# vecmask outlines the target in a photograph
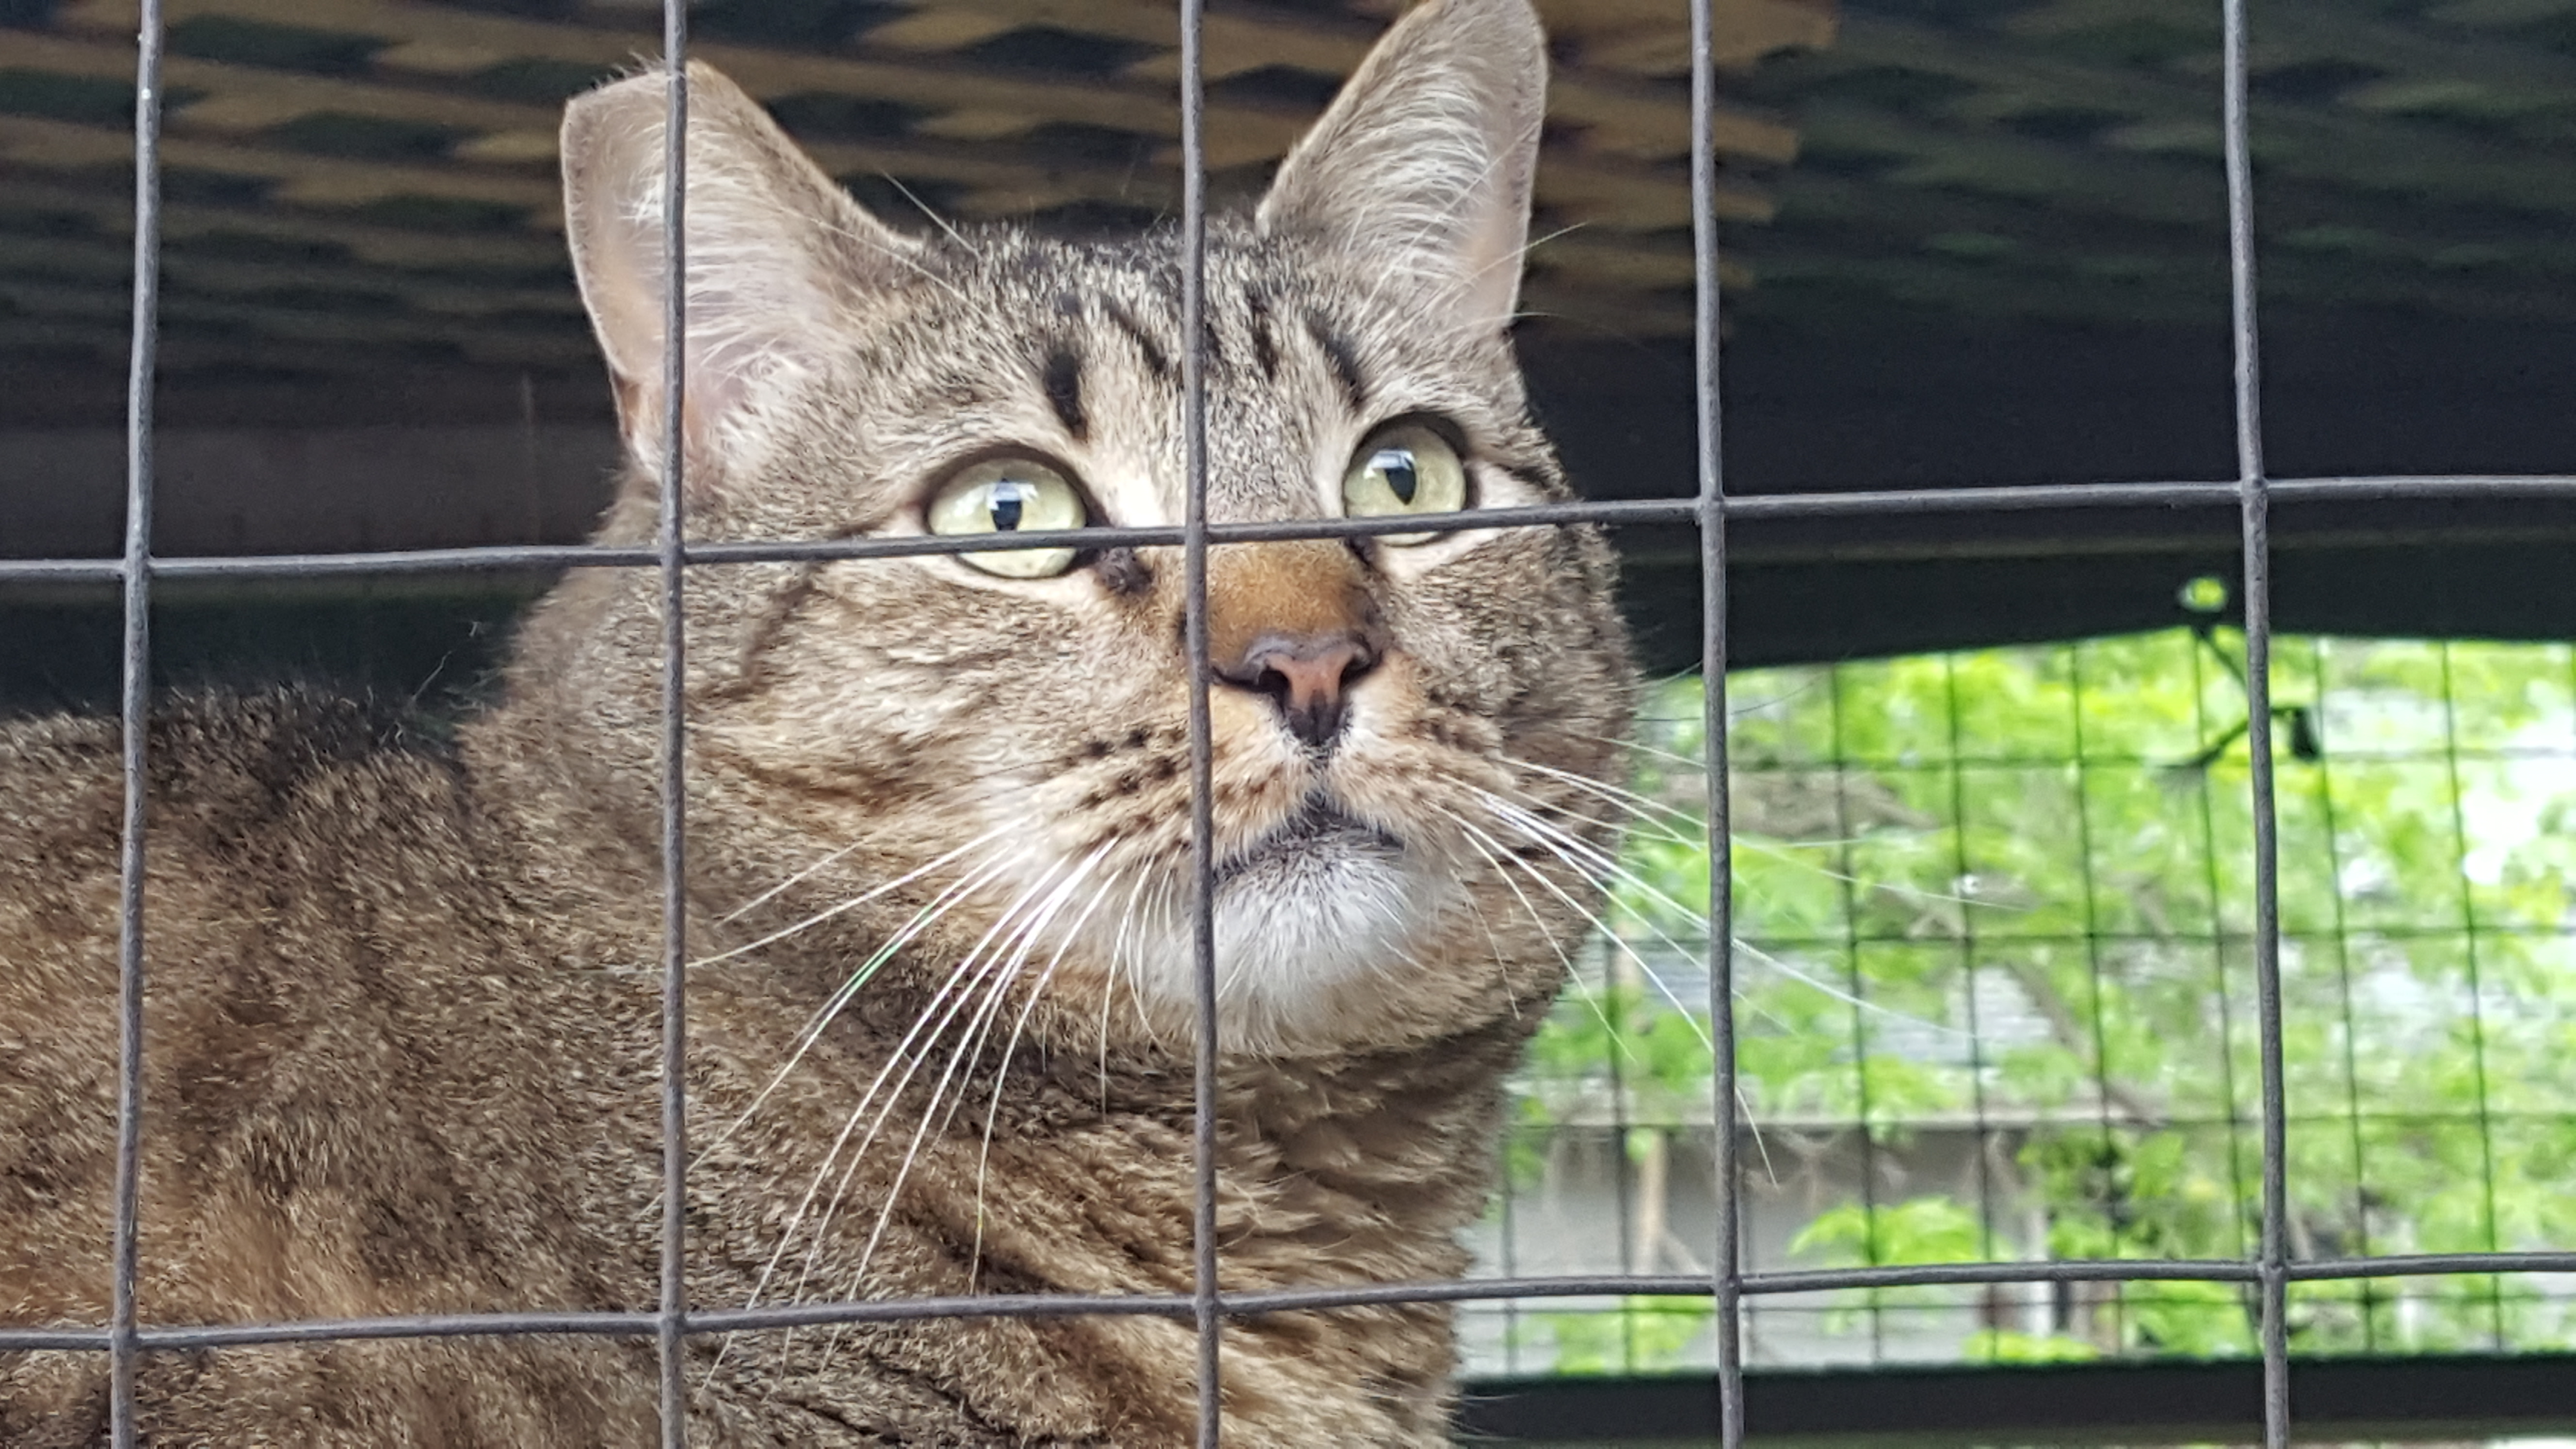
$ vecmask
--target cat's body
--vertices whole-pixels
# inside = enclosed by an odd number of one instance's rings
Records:
[[[1186,1293],[1192,1283],[1186,686],[1178,551],[702,567],[690,579],[690,1302],[697,1306],[974,1292]],[[140,1316],[153,1325],[654,1306],[661,1161],[656,585],[649,573],[573,575],[527,623],[504,700],[438,744],[353,704],[295,692],[171,701],[153,728]],[[1575,934],[1630,684],[1600,540],[1577,530],[1231,547],[1210,555],[1221,971],[1221,1282],[1229,1289],[1452,1277],[1488,1190],[1504,1078],[1554,993]],[[691,535],[801,538],[1008,527],[1069,497],[1097,522],[1177,519],[1177,264],[1169,238],[1082,248],[997,229],[926,243],[887,233],[822,182],[720,77],[700,76],[692,134]],[[1443,0],[1404,23],[1251,218],[1214,227],[1210,259],[1211,511],[1219,519],[1326,515],[1342,471],[1409,506],[1450,439],[1476,503],[1562,496],[1505,343],[1536,122],[1537,33],[1521,0]],[[0,725],[0,1325],[104,1322],[114,1153],[118,749],[112,721]],[[1184,1444],[1195,1414],[1190,1325],[1132,1316],[902,1322],[699,1340],[690,1351],[693,1444]],[[148,1355],[138,1397],[156,1444],[628,1445],[656,1432],[650,1339],[562,1336],[408,1340]],[[1444,1443],[1452,1356],[1445,1308],[1412,1306],[1240,1319],[1224,1337],[1226,1442],[1245,1446]],[[640,463],[602,538],[649,534],[657,421],[659,82],[640,79],[578,102],[566,133],[573,239]],[[0,1354],[0,1444],[103,1443],[104,1354]],[[1354,173],[1384,188],[1335,220]]]

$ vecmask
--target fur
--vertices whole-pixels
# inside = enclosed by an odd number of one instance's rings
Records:
[[[695,567],[687,579],[692,1304],[986,1292],[1188,1292],[1192,1268],[1188,687],[1179,550],[1106,550],[1053,579],[1000,578],[953,557]],[[571,574],[526,620],[502,698],[446,740],[363,704],[300,691],[175,697],[152,720],[140,1315],[156,1325],[655,1304],[659,1173],[659,581],[644,569]],[[1222,1280],[1227,1290],[1453,1277],[1489,1191],[1506,1076],[1559,986],[1593,890],[1573,861],[1477,803],[1497,797],[1597,848],[1585,782],[1612,779],[1633,688],[1603,540],[1575,529],[1462,532],[1423,543],[1229,545],[1211,556],[1210,626],[1220,641],[1364,618],[1385,650],[1349,682],[1346,722],[1328,746],[1298,739],[1258,689],[1214,690]],[[1003,226],[909,237],[863,213],[721,75],[697,69],[688,149],[687,529],[698,540],[914,534],[938,480],[999,448],[1046,458],[1086,487],[1095,523],[1177,522],[1184,496],[1175,236],[1074,244]],[[1331,517],[1354,449],[1390,419],[1428,417],[1457,439],[1483,506],[1569,497],[1526,402],[1507,336],[1543,82],[1542,44],[1525,0],[1432,0],[1396,26],[1251,216],[1214,221],[1207,255],[1210,515],[1220,520]],[[0,727],[0,1324],[104,1323],[114,1150],[118,752],[114,722],[60,717]],[[1188,1324],[1132,1318],[897,1323],[691,1342],[692,1444],[1175,1445],[1190,1441],[1195,1392]],[[148,1356],[139,1383],[145,1436],[158,1445],[638,1445],[656,1432],[652,1343],[574,1336],[334,1343]],[[601,540],[650,538],[660,466],[661,76],[639,75],[574,102],[565,127],[570,237],[635,458]],[[1224,1331],[1225,1437],[1239,1446],[1444,1444],[1453,1354],[1446,1308],[1422,1305],[1243,1318]],[[0,1353],[0,1444],[104,1443],[104,1355]]]

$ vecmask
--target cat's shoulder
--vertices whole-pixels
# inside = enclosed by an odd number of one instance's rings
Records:
[[[364,830],[378,813],[408,814],[457,794],[454,755],[432,723],[401,705],[304,686],[175,692],[156,699],[149,715],[144,764],[153,840],[240,836],[291,822],[309,827],[336,814],[340,825]],[[63,712],[0,720],[0,839],[47,847],[59,859],[112,848],[124,813],[125,755],[120,721],[107,713]]]

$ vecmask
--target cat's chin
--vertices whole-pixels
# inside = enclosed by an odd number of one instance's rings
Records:
[[[1354,990],[1404,969],[1450,911],[1457,888],[1452,874],[1434,868],[1382,829],[1327,809],[1310,809],[1216,864],[1214,911],[1221,1035],[1230,1049],[1266,1050],[1345,1035]],[[1154,1022],[1183,1028],[1194,1014],[1193,928],[1185,910],[1173,910],[1142,932],[1125,932],[1124,969]]]

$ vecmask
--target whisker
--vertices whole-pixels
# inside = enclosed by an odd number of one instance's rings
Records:
[[[1500,853],[1477,833],[1471,833],[1468,843],[1494,868],[1497,877],[1522,904],[1560,961],[1569,981],[1578,974],[1570,956],[1546,927],[1546,920],[1504,867]],[[1635,1059],[1620,1031],[1614,1026],[1598,1000],[1587,991],[1578,991],[1579,995],[1601,1023],[1612,1046],[1634,1065]],[[1466,821],[1453,815],[1458,824],[1472,832],[1473,828]]]
[[[964,251],[980,260],[983,255],[950,221],[932,208],[904,182],[890,172],[879,170],[876,174],[893,187],[909,202],[943,231]]]
[[[1822,979],[1791,966],[1738,937],[1730,942],[1730,949],[1843,1003],[1899,1021],[1966,1038],[1972,1034],[1950,1025],[1896,1011],[1836,987]],[[1607,877],[1632,886],[1678,916],[1706,928],[1706,916],[1674,900],[1621,863],[1575,837],[1558,832],[1558,838],[1567,845],[1596,857]],[[1490,792],[1484,792],[1491,806],[1520,813],[1541,830],[1554,828]],[[1693,954],[1640,915],[1639,919],[1665,946],[1683,955]],[[1534,843],[1545,845],[1565,859],[1565,850],[1554,841],[1534,836]],[[1633,951],[1627,952],[1661,989],[1663,984]],[[1686,1011],[1668,989],[1663,992],[1678,1008]],[[1566,863],[1580,867],[1580,862],[1569,858]],[[1587,914],[1609,935],[1607,927]]]
[[[1042,933],[1083,878],[1106,850],[1105,845],[1084,860],[1014,927],[1005,942],[1011,954],[994,953],[984,971],[959,999],[960,1007],[980,992],[981,998],[934,1086],[884,1199],[880,1213],[852,1272],[851,1296],[864,1293],[866,1273],[934,1120],[941,1119],[940,1105],[954,1080],[961,1088],[947,1115],[950,1121],[965,1095],[960,1071],[981,1051],[992,1021]],[[915,1066],[923,1065],[946,1027],[945,1021],[918,1053]],[[827,1343],[823,1361],[827,1364],[836,1351],[847,1325],[840,1325]],[[817,1248],[841,1197],[839,1193],[817,1228]],[[879,1115],[880,1126],[901,1097],[900,1086]],[[876,1137],[874,1126],[854,1157],[863,1157]],[[796,1294],[803,1295],[801,1277]]]
[[[1687,838],[1696,841],[1704,837],[1705,829],[1699,817],[1665,802],[1580,774],[1516,757],[1502,757],[1504,763],[1560,781],[1639,813],[1641,818],[1659,818],[1670,823],[1677,829],[1687,828]]]
[[[746,1123],[792,1071],[832,1017],[852,998],[858,985],[901,946],[1018,860],[1017,854],[996,859],[955,884],[923,910],[836,993],[829,1004],[813,1018],[813,1029],[806,1034],[787,1064],[779,1069],[752,1102],[719,1137],[700,1152],[710,1151]],[[975,950],[970,950],[932,997],[919,1020],[895,1048],[832,1143],[757,1279],[744,1307],[756,1306],[832,1168],[866,1110],[940,1003],[970,969],[983,943],[979,941]],[[730,1333],[716,1355],[719,1366],[732,1341]],[[988,941],[999,927],[998,921],[983,939]],[[787,1338],[782,1338],[782,1356],[787,1350]]]
[[[1715,1047],[1706,1025],[1683,1004],[1651,964],[1603,920],[1536,867],[1486,838],[1503,861],[1517,866],[1593,926],[1610,945],[1628,959],[1689,1024],[1704,1046]],[[1482,832],[1471,822],[1453,813],[1452,818],[1463,828],[1481,837]],[[1542,840],[1533,842],[1551,849],[1570,865],[1580,865],[1549,842]]]
[[[1740,834],[1731,837],[1734,848],[1764,854],[1811,871],[1824,878],[1909,899],[1933,901],[1992,910],[2018,911],[2024,908],[2012,904],[1929,890],[1901,882],[1862,879],[1789,853],[1794,850],[1838,848],[1862,842],[1858,839],[1778,841]],[[1658,814],[1694,827],[1690,834],[1653,827],[1650,837],[1690,848],[1706,844],[1698,817],[1631,792],[1531,762],[1507,757],[1506,762],[1566,781],[1628,811],[1650,827],[1660,823],[1644,813],[1651,806]],[[1596,824],[1608,824],[1567,812],[1570,817]],[[1524,791],[1523,796],[1534,801],[1538,798]]]
[[[1003,964],[1002,951],[1021,938],[1026,924],[1025,911],[1046,892],[1064,867],[1057,862],[1014,898],[966,953],[904,1037],[852,1115],[852,1124],[865,1113],[889,1074],[909,1055],[911,1061],[877,1110],[877,1115],[836,1187],[833,1202],[817,1225],[814,1251],[819,1252],[824,1235],[852,1174],[922,1065],[926,1065],[940,1038]],[[942,1001],[949,1003],[944,1014],[939,1014]],[[800,1277],[797,1292],[801,1295],[804,1279]],[[828,1172],[831,1158],[827,1157],[823,1172]]]
[[[1713,1054],[1715,1050],[1714,1039],[1697,1014],[1682,1004],[1661,976],[1615,933],[1558,887],[1534,866],[1501,849],[1497,843],[1489,849],[1482,847],[1489,859],[1499,864],[1507,859],[1554,892],[1571,907],[1584,916],[1613,947],[1623,953],[1656,988]],[[1610,1043],[1633,1062],[1634,1058],[1625,1045],[1626,1033],[1611,1021],[1597,1000],[1587,991],[1582,993],[1584,999],[1604,1026],[1606,1035]],[[1765,1173],[1776,1185],[1777,1177],[1757,1125],[1754,1135],[1757,1152],[1763,1159]],[[1737,1104],[1749,1124],[1754,1120],[1751,1104],[1740,1085],[1736,1089]],[[1475,837],[1483,834],[1470,822],[1452,813],[1451,818]],[[1558,857],[1570,865],[1578,864],[1558,851]],[[1664,936],[1666,944],[1678,952],[1680,948]],[[1502,875],[1508,884],[1508,873]],[[1497,800],[1491,803],[1508,804]]]
[[[955,1017],[955,1007],[933,1027],[941,1002],[946,1001],[975,966],[986,947],[1003,929],[1013,911],[1044,885],[1044,876],[1037,885],[1023,891],[963,957],[930,999],[919,1018],[891,1052],[834,1141],[783,1233],[780,1242],[757,1280],[745,1307],[756,1306],[801,1223],[851,1136],[898,1066],[902,1064],[926,1029],[932,1032],[932,1040]],[[879,1115],[879,1122],[911,1078],[909,1070],[896,1085]],[[818,1250],[830,1215],[827,1209],[825,1220],[816,1227],[816,1241]],[[1008,861],[997,863],[987,877],[1007,867]],[[860,1158],[854,1154],[849,1168],[854,1171]],[[957,1001],[961,1006],[966,994],[958,993]],[[928,1048],[925,1042],[920,1055],[926,1058]],[[847,1173],[842,1180],[846,1187]]]
[[[712,966],[761,949],[811,928],[901,887],[1006,833],[1005,829],[996,829],[976,838],[940,857],[904,875],[880,884],[832,907],[746,944],[688,963],[690,970]],[[768,893],[734,912],[737,916],[795,883],[795,877]],[[808,867],[808,874],[822,866]]]
[[[1028,993],[995,1076],[991,1103],[988,1109],[978,1158],[974,1215],[975,1235],[970,1254],[967,1293],[973,1294],[979,1273],[984,1224],[985,1185],[992,1139],[1002,1093],[1028,1018],[1052,981],[1059,966],[1091,916],[1115,886],[1117,874],[1114,870],[1061,934],[1056,951]],[[1105,844],[1094,860],[1108,849]]]
[[[791,1074],[837,1015],[878,970],[929,927],[1022,858],[1016,853],[990,860],[939,893],[853,972],[798,1029],[789,1057],[736,1119],[697,1151],[698,1160],[721,1145],[746,1123]]]

